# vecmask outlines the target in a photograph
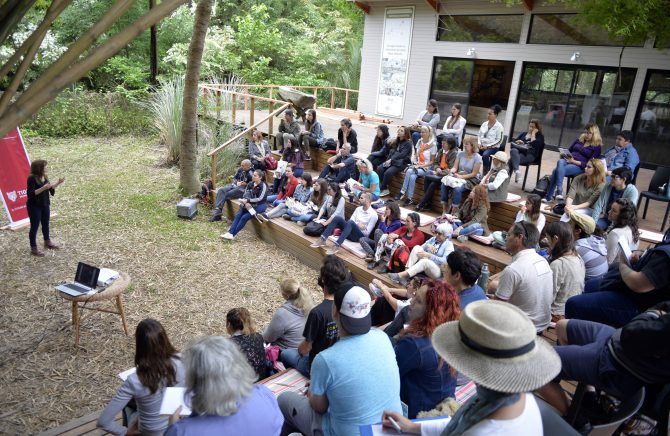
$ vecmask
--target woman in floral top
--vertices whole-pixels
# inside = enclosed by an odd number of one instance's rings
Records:
[[[246,357],[250,365],[254,368],[259,380],[265,378],[269,375],[264,346],[264,341],[262,335],[256,331],[250,316],[249,311],[245,308],[234,308],[229,311],[226,316],[226,328],[232,339],[239,347],[242,352]]]

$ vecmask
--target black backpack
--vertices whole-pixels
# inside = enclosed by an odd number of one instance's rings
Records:
[[[540,179],[535,187],[531,193],[536,194],[542,197],[545,197],[547,193],[550,182],[550,177],[549,175],[545,175]]]
[[[337,142],[335,139],[331,138],[327,138],[324,142],[321,147],[324,150],[336,150],[337,148]]]

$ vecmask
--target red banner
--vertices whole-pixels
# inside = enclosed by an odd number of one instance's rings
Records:
[[[30,170],[30,162],[19,130],[16,128],[4,137],[0,139],[0,191],[5,209],[9,217],[11,224],[16,224],[21,221],[28,219],[28,214],[26,206],[27,196],[27,180]]]

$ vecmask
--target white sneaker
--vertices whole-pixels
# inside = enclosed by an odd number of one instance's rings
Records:
[[[228,232],[225,233],[220,236],[222,239],[229,240],[234,240],[235,236]]]
[[[555,196],[555,200],[560,201],[562,201],[564,199],[563,195],[559,194]]]
[[[515,173],[515,183],[519,183],[520,179],[520,172],[521,171],[517,170],[513,173]]]
[[[549,203],[549,200],[545,199],[547,198],[543,198],[542,197],[541,202],[546,204]]]
[[[310,245],[311,248],[318,248],[326,246],[326,241],[324,240],[318,239],[318,240]]]

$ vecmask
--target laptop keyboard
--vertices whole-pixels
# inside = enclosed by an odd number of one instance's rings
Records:
[[[72,284],[66,284],[65,286],[70,289],[84,293],[88,292],[91,290],[90,289],[81,285],[79,285],[75,283],[70,283]]]

